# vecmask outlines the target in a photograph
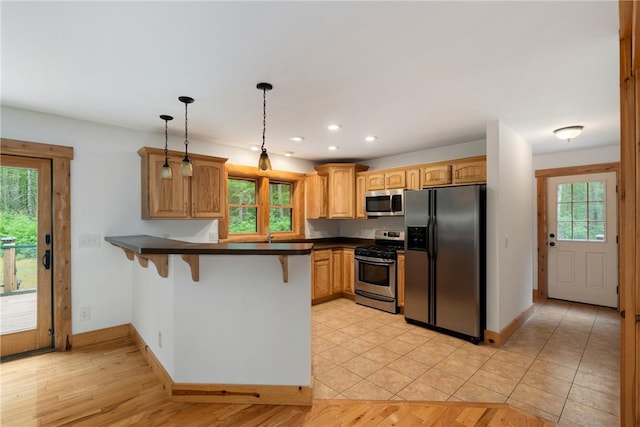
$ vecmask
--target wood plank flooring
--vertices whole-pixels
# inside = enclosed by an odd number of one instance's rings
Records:
[[[69,352],[52,353],[0,364],[0,426],[127,426],[131,425],[194,426],[424,426],[546,426],[552,425],[532,415],[504,404],[482,404],[459,402],[356,401],[350,400],[318,400],[310,407],[296,406],[236,405],[172,402],[131,340],[122,339],[75,349]]]

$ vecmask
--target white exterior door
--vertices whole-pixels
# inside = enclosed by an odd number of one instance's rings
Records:
[[[548,237],[548,297],[609,307],[618,307],[617,234],[616,172],[600,173],[548,178],[547,190],[548,194]]]

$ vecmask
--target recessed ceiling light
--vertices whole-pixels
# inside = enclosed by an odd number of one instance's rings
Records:
[[[284,156],[287,157],[292,157],[294,153],[295,152],[290,151],[286,151],[285,153],[284,151]]]
[[[260,151],[260,146],[256,145],[250,145],[249,148],[253,151]]]
[[[378,139],[377,136],[369,135],[370,136],[366,136],[365,139],[366,142],[373,142],[377,140]]]
[[[342,126],[343,125],[337,124],[329,124],[328,126],[327,124],[327,129],[331,131],[335,131],[339,130]]]
[[[337,150],[340,147],[336,146],[330,146],[329,145],[328,150],[333,151]]]
[[[304,137],[300,136],[291,136],[293,137],[289,137],[289,140],[293,142],[300,142],[304,140]]]

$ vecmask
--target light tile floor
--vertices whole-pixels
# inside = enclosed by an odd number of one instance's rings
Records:
[[[536,312],[500,348],[478,345],[406,323],[402,314],[394,315],[359,305],[348,299],[339,299],[312,307],[312,344],[315,399],[355,399],[506,402],[562,426],[619,426],[619,364],[620,342],[619,320],[617,310],[552,300],[536,304]]]

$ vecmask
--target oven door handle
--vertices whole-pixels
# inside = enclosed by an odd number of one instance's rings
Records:
[[[356,256],[355,258],[356,260],[366,262],[370,264],[381,266],[387,266],[395,263],[397,261],[393,260],[381,260],[377,258],[373,258],[364,256]]]

